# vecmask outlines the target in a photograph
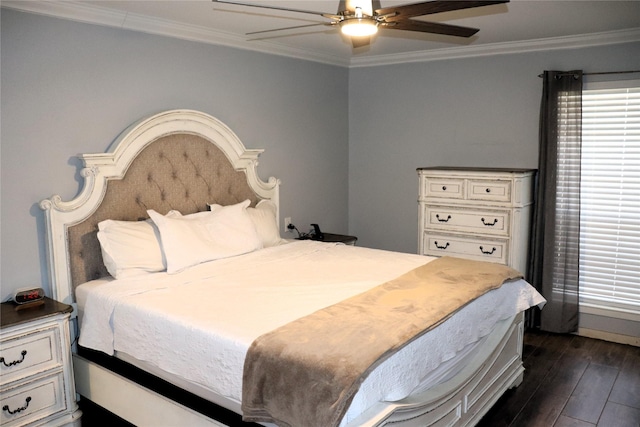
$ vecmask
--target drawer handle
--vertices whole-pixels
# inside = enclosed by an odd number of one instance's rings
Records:
[[[21,412],[27,409],[32,398],[29,396],[25,398],[26,402],[25,406],[21,407],[18,408],[12,411],[9,407],[8,405],[3,406],[2,410],[7,412],[11,415]]]
[[[480,246],[479,248],[482,253],[486,255],[492,255],[496,250],[496,248],[494,246],[491,251],[484,251],[483,246]]]
[[[434,241],[435,247],[438,249],[444,250],[451,245],[450,244],[448,241],[444,246],[439,246],[437,241]]]
[[[491,191],[491,189],[490,188],[486,188],[485,192],[486,190],[486,193],[490,193]]]
[[[485,222],[485,218],[481,218],[482,223],[486,226],[494,226],[498,221],[497,217],[496,219],[495,217],[493,223],[487,222]]]
[[[442,190],[445,191],[447,190],[447,187],[446,186],[442,186]]]
[[[445,223],[449,221],[451,219],[451,215],[448,215],[446,219],[441,219],[439,216],[439,214],[436,214],[436,217],[439,222],[445,222]]]
[[[19,364],[23,362],[27,353],[27,350],[23,350],[21,353],[21,359],[10,362],[7,364],[5,361],[4,357],[0,357],[0,362],[2,362],[5,366],[6,367],[10,367]]]

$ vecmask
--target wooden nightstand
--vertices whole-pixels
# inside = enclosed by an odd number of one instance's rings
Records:
[[[80,426],[80,412],[76,403],[72,365],[69,321],[72,307],[45,297],[44,304],[38,306],[17,310],[13,303],[2,303],[0,307],[1,314],[0,331],[0,404],[2,408],[0,415],[0,424],[5,427],[38,425],[51,426]]]

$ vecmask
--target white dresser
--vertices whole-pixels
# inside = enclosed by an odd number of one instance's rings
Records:
[[[10,303],[1,304],[0,357],[0,424],[4,427],[31,426],[65,426],[80,425],[80,412],[76,403],[70,347],[69,318],[73,307],[45,298],[44,303],[38,306],[20,310]]]
[[[446,255],[505,264],[525,274],[527,273],[528,253],[533,197],[535,170],[525,169],[432,167],[418,169],[419,183],[419,233],[418,252],[423,255],[440,256]]]

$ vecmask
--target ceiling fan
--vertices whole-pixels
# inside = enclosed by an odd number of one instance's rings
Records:
[[[478,29],[434,22],[419,21],[411,18],[426,15],[498,4],[510,2],[507,0],[468,1],[464,0],[434,0],[411,4],[377,9],[373,9],[372,0],[346,0],[344,10],[340,10],[335,14],[256,4],[251,4],[225,0],[212,0],[215,2],[243,6],[310,14],[323,17],[332,20],[329,22],[312,24],[252,32],[246,35],[251,35],[283,30],[294,29],[319,25],[336,26],[340,27],[342,33],[350,37],[354,48],[370,44],[370,37],[376,33],[378,29],[412,31],[462,37],[470,37],[479,31]]]

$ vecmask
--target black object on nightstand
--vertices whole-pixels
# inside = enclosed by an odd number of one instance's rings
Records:
[[[297,229],[293,224],[289,224],[288,227],[289,230],[295,230],[298,232],[298,236],[295,240],[310,240],[326,242],[331,243],[342,243],[348,245],[355,246],[358,237],[347,235],[329,233],[322,232],[318,224],[310,224],[313,228],[308,234],[300,233]]]
[[[347,245],[355,246],[357,240],[358,240],[356,236],[328,233],[322,233],[323,239],[315,238],[314,236],[297,238],[297,240],[312,240],[325,242],[332,243],[343,243]]]
[[[342,235],[341,234],[323,233],[324,237],[322,240],[324,242],[331,242],[342,243],[353,246],[356,244],[357,238],[356,236]]]

